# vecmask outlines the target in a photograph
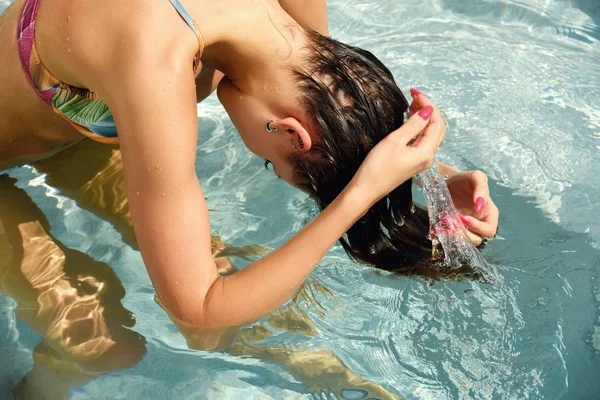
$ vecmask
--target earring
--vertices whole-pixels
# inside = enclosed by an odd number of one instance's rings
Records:
[[[266,130],[271,133],[279,131],[278,130],[277,128],[271,128],[271,123],[275,122],[271,120],[270,120],[266,122]]]
[[[296,146],[293,142],[294,141],[290,140],[290,145],[291,143],[294,148],[297,153],[298,151],[298,150]]]
[[[303,142],[301,138],[298,138],[299,143],[301,148],[302,148],[303,150],[304,146]]]

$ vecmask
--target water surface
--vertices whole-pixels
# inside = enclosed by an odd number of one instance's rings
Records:
[[[338,246],[325,258],[310,278],[329,289],[333,295],[316,294],[322,308],[300,301],[298,307],[309,316],[314,333],[289,333],[265,319],[258,324],[274,332],[258,348],[296,345],[298,349],[330,349],[354,373],[396,395],[414,399],[600,399],[600,217],[600,177],[596,168],[600,161],[600,4],[596,1],[517,0],[503,1],[432,0],[393,2],[381,0],[329,0],[331,36],[374,51],[393,72],[406,94],[411,86],[423,90],[448,116],[450,127],[439,159],[463,169],[481,169],[489,176],[493,199],[501,210],[499,238],[489,242],[482,253],[504,278],[494,286],[473,282],[434,282],[379,273],[349,261]],[[112,225],[79,208],[75,203],[48,187],[42,174],[27,166],[11,173],[49,219],[55,237],[68,246],[112,266],[128,290],[123,304],[137,316],[135,330],[147,339],[147,356],[134,368],[98,378],[73,394],[73,399],[269,399],[310,399],[314,386],[295,378],[282,364],[258,355],[246,357],[189,350],[184,339],[153,300],[153,291],[138,252],[127,246]],[[254,243],[270,247],[279,246],[315,214],[314,205],[305,196],[284,185],[246,150],[214,96],[199,106],[200,142],[196,167],[212,213],[212,224],[225,241],[238,245]],[[0,398],[8,398],[12,386],[31,366],[31,351],[39,341],[36,334],[13,317],[14,302],[0,296],[0,353],[3,375],[0,385]],[[0,11],[8,2],[0,0]]]

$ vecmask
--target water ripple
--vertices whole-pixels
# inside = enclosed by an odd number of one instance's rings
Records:
[[[598,2],[579,0],[516,0],[502,1],[436,0],[392,2],[380,0],[328,0],[332,36],[373,51],[391,69],[403,91],[413,86],[423,89],[447,115],[450,128],[440,158],[461,168],[482,168],[491,179],[492,193],[501,210],[500,238],[487,244],[483,255],[498,268],[503,280],[494,286],[476,282],[432,282],[377,272],[349,261],[337,245],[311,276],[334,295],[315,294],[316,301],[298,301],[309,330],[294,334],[265,319],[252,328],[273,331],[259,347],[331,351],[350,371],[396,395],[416,399],[464,399],[597,398],[600,366],[599,274],[600,222],[594,212],[600,208],[600,177],[594,167],[600,160],[600,46]],[[74,398],[114,398],[117,390],[133,398],[309,398],[309,383],[300,382],[282,366],[259,358],[191,352],[152,298],[152,290],[139,254],[122,244],[117,231],[53,190],[38,171],[24,167],[12,173],[51,221],[54,235],[67,245],[112,263],[129,291],[124,304],[138,315],[137,329],[152,343],[146,360],[136,369],[104,377],[89,384]],[[199,106],[199,145],[196,169],[211,210],[211,223],[225,241],[237,245],[256,243],[273,248],[282,244],[317,213],[313,202],[279,182],[243,144],[214,96]],[[38,340],[21,329],[19,343],[32,348]],[[316,397],[328,396],[326,387],[314,391]],[[362,393],[347,390],[346,397]],[[0,0],[0,11],[9,2]]]

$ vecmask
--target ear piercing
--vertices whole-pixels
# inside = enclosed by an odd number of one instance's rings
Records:
[[[271,128],[271,124],[275,121],[269,120],[266,123],[266,130],[271,133],[279,131],[278,130],[277,128]]]
[[[273,122],[279,121],[279,119],[275,121],[269,120],[266,123],[266,128],[267,132],[272,133],[276,132],[279,130],[276,128],[270,127]],[[304,149],[304,145],[303,141],[299,136],[298,140],[299,144],[302,149]],[[296,152],[298,152],[298,149],[294,143],[293,140],[290,140],[290,144],[292,145]]]

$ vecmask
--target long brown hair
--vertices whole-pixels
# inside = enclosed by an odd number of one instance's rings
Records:
[[[312,121],[315,136],[310,152],[300,155],[294,154],[290,160],[295,167],[295,179],[300,187],[311,195],[322,209],[332,202],[350,181],[370,150],[389,133],[403,125],[409,105],[406,98],[396,84],[391,72],[369,51],[347,45],[312,31],[306,31],[308,62],[294,70],[302,94],[301,101]],[[426,270],[431,254],[431,242],[428,238],[429,224],[426,210],[415,205],[412,196],[412,182],[410,179],[380,200],[357,222],[352,226],[341,240],[343,247],[352,258],[379,268],[411,274],[429,275]]]

